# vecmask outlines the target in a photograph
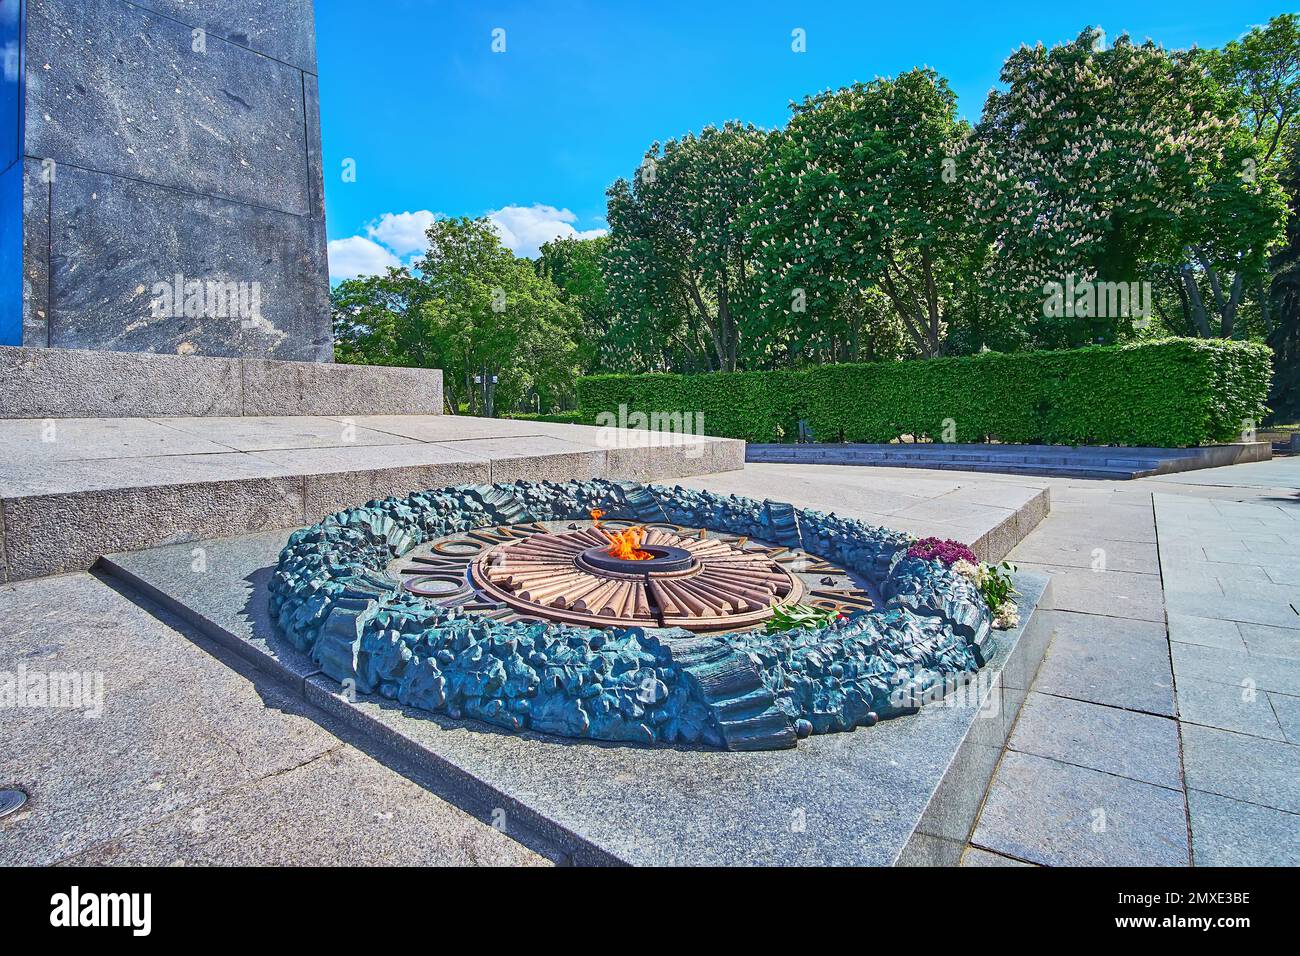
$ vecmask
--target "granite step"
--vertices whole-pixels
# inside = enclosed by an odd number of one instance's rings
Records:
[[[367,500],[453,484],[600,477],[650,482],[743,468],[745,444],[739,440],[448,415],[355,415],[253,417],[0,419],[0,510],[3,514],[0,580],[16,580],[90,568],[101,555],[234,534],[297,527]]]
[[[0,346],[0,419],[118,418],[171,416],[202,417],[392,414],[438,415],[444,411],[442,372],[436,369],[389,367],[183,355]]]
[[[749,444],[746,461],[757,463],[824,464],[916,468],[1080,478],[1122,480],[1269,459],[1272,450],[1267,442],[1245,442],[1233,444],[1181,449],[1068,446],[926,443],[914,444]]]

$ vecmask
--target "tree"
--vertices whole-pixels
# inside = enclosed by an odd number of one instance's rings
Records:
[[[1249,150],[1228,97],[1191,52],[1167,52],[1150,41],[1137,45],[1124,35],[1106,49],[1100,31],[1088,27],[1075,41],[1051,49],[1023,47],[1008,58],[1000,76],[1007,89],[990,92],[970,153],[975,213],[995,249],[987,279],[993,300],[1008,317],[1042,314],[1047,283],[1145,281],[1159,268],[1179,269],[1190,315],[1195,319],[1201,283],[1243,286],[1276,232],[1276,194],[1263,177],[1250,182],[1240,174]],[[1116,340],[1131,327],[1130,315],[1071,315],[1037,320],[1031,334],[1038,344],[1055,347]],[[1230,328],[1234,305],[1224,293],[1221,316]]]
[[[530,396],[549,409],[568,397],[577,371],[575,337],[581,322],[576,308],[562,301],[554,284],[536,273],[530,260],[517,259],[503,245],[487,218],[438,219],[428,230],[429,249],[414,271],[392,267],[385,275],[342,282],[332,293],[337,355],[341,361],[362,361],[443,369],[446,400],[451,412],[464,403],[472,414],[487,411],[484,390],[474,379],[496,380],[494,411],[522,407]]]
[[[852,317],[861,317],[872,296],[884,296],[914,353],[929,357],[941,354],[956,289],[980,250],[969,225],[963,186],[955,172],[954,157],[969,129],[957,118],[955,94],[933,70],[919,70],[810,97],[797,106],[787,128],[775,137],[771,158],[761,177],[753,233],[763,270],[765,330],[787,334],[798,349],[806,349],[834,327],[839,335],[853,335]],[[872,315],[890,321],[888,314],[875,310]]]
[[[650,147],[634,179],[618,179],[607,191],[610,230],[606,274],[612,304],[628,332],[648,345],[658,343],[666,356],[684,355],[689,366],[734,371],[741,351],[742,322],[749,313],[757,288],[748,252],[743,212],[750,202],[768,134],[753,126],[733,122]]]
[[[577,339],[577,358],[582,374],[598,373],[616,367],[630,367],[616,333],[617,318],[605,279],[605,260],[609,241],[607,237],[585,238],[558,238],[542,245],[540,258],[535,263],[538,274],[554,284],[562,300],[576,308],[581,318],[581,327]]]
[[[1286,194],[1287,216],[1284,239],[1273,249],[1268,264],[1267,290],[1259,296],[1261,333],[1275,352],[1275,377],[1269,401],[1276,414],[1288,419],[1300,415],[1300,148],[1300,21],[1295,14],[1285,14],[1272,18],[1265,27],[1257,27],[1218,50],[1202,51],[1202,63],[1219,82],[1233,93],[1242,126],[1255,145],[1259,171],[1276,179]]]

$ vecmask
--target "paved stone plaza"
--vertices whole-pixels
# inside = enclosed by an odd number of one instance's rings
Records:
[[[1024,570],[1049,573],[1055,586],[1041,613],[1052,622],[1053,641],[1003,757],[964,859],[965,865],[1083,865],[1296,864],[1300,832],[1300,617],[1296,614],[1300,459],[1281,459],[1166,478],[1108,482],[826,466],[760,465],[682,483],[871,516],[918,533],[948,535],[996,528],[1047,487],[1052,511],[1010,554]],[[17,745],[0,757],[0,777],[35,782],[42,795],[31,811],[0,824],[0,857],[7,862],[446,862],[502,864],[566,859],[541,837],[521,845],[493,829],[492,811],[466,793],[283,695],[278,687],[147,601],[136,605],[94,574],[80,573],[6,585],[0,592],[0,643],[29,669],[102,671],[108,691],[103,719],[44,709],[21,712]],[[32,646],[30,633],[50,635]]]

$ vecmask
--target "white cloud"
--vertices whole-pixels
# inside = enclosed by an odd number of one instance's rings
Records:
[[[429,227],[441,215],[425,210],[415,212],[391,213],[384,213],[377,222],[370,224],[367,228],[367,233],[370,239],[380,242],[398,255],[406,255],[425,252],[427,246],[425,233]]]
[[[373,275],[383,275],[389,266],[396,267],[402,265],[401,260],[388,249],[362,236],[344,238],[328,242],[329,271],[331,279],[341,280]]]
[[[425,234],[429,226],[443,215],[426,210],[385,214],[366,226],[366,234],[330,241],[328,248],[331,280],[337,280],[383,274],[388,267],[405,265],[417,269],[427,246]],[[539,256],[541,244],[557,238],[592,238],[605,235],[608,230],[601,228],[579,231],[573,224],[578,218],[572,211],[542,204],[528,206],[510,205],[486,214],[504,244],[517,255],[532,258]]]
[[[608,230],[601,228],[579,231],[572,225],[578,217],[572,211],[536,203],[531,206],[510,205],[489,213],[488,218],[496,228],[504,245],[517,255],[532,258],[539,256],[541,245],[556,238],[592,238],[605,235]]]

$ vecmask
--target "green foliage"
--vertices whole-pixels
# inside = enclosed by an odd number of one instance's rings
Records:
[[[615,312],[605,280],[605,262],[609,241],[607,236],[587,239],[572,238],[556,239],[541,246],[541,255],[535,264],[538,275],[554,283],[562,301],[576,308],[581,318],[581,327],[577,337],[577,360],[582,374],[604,369],[619,359],[618,349],[611,331],[615,322]]]
[[[889,306],[887,319],[901,326],[915,352],[929,357],[940,353],[960,278],[970,273],[969,258],[977,249],[962,181],[957,177],[953,158],[969,129],[957,116],[956,96],[934,70],[920,69],[819,94],[796,106],[786,130],[773,135],[771,157],[760,180],[758,198],[749,213],[765,286],[762,304],[767,335],[786,334],[800,350],[845,320],[845,307],[875,293]]]
[[[977,585],[991,611],[996,615],[999,609],[1018,595],[1011,578],[1018,568],[1006,560],[999,565],[987,564],[981,566]]]
[[[387,274],[342,282],[332,293],[336,354],[340,362],[443,368],[446,399],[450,409],[465,404],[472,415],[485,412],[482,389],[474,384],[474,376],[498,376],[494,405],[497,410],[517,407],[536,394],[545,408],[555,406],[570,390],[577,370],[575,338],[580,320],[577,308],[563,301],[552,281],[537,275],[530,261],[516,258],[502,243],[487,219],[438,219],[428,230],[429,249],[416,270],[390,269]]]
[[[601,375],[580,378],[578,382],[578,401],[584,422],[594,424],[598,415],[608,413],[618,418],[621,405],[629,412],[698,413],[702,415],[702,430],[708,435],[742,438],[754,441],[778,441],[797,433],[797,399],[799,374],[795,372],[772,371],[687,375],[664,373],[637,375]]]
[[[1263,418],[1270,371],[1270,352],[1265,346],[1220,340],[1168,339],[1159,341],[1073,350],[1006,354],[996,353],[918,361],[821,366],[802,371],[697,375],[596,376],[578,380],[578,396],[585,422],[602,412],[702,412],[705,433],[762,442],[795,440],[798,420],[807,420],[817,441],[890,442],[905,436],[934,441],[1089,444],[1174,447],[1238,440],[1243,429]]]
[[[1122,282],[1148,280],[1170,270],[1177,275],[1196,334],[1230,336],[1243,291],[1261,277],[1270,245],[1278,239],[1285,206],[1273,174],[1258,164],[1256,145],[1238,123],[1233,99],[1193,52],[1168,52],[1149,41],[1138,45],[1123,35],[1107,48],[1099,31],[1089,27],[1074,42],[1051,48],[1024,46],[1008,58],[1000,76],[1006,89],[991,91],[962,169],[970,169],[975,215],[995,250],[987,276],[988,300],[1004,323],[1031,317],[1031,339],[1050,348],[1127,338],[1131,316],[1052,317],[1042,313],[1043,286],[1073,273],[1079,280]],[[1217,331],[1210,328],[1202,298],[1210,298],[1222,318]]]
[[[685,359],[693,368],[734,370],[741,351],[739,322],[749,314],[757,291],[741,212],[750,205],[768,134],[751,125],[732,122],[650,147],[632,180],[619,179],[609,188],[607,217],[610,228],[606,275],[610,295],[620,320],[613,333],[621,342],[632,344],[650,368],[665,368],[664,358]]]
[[[768,634],[778,634],[795,628],[816,630],[826,627],[841,617],[841,612],[833,609],[822,609],[803,604],[796,604],[775,607],[773,615],[766,623],[764,631]]]

